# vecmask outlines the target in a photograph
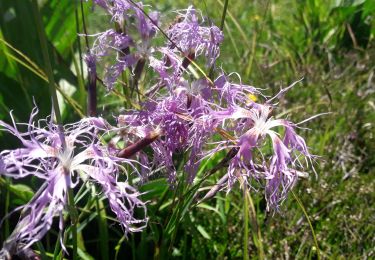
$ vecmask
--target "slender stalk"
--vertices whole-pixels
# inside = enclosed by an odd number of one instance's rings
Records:
[[[62,120],[57,97],[53,72],[48,52],[48,48],[47,39],[42,22],[41,17],[38,6],[37,0],[33,0],[32,5],[35,20],[38,34],[40,42],[43,59],[45,64],[45,68],[47,76],[50,89],[50,92],[52,100],[52,105],[54,109],[55,117],[56,121],[59,126],[61,126],[62,122]]]
[[[248,64],[246,69],[245,74],[247,77],[249,76],[252,70],[252,66],[255,58],[256,40],[257,40],[257,32],[255,31],[253,35],[252,42],[251,53]]]
[[[55,246],[53,254],[53,259],[58,259],[60,252],[60,246],[61,232],[59,232],[58,235]]]
[[[259,225],[257,219],[255,207],[251,196],[249,190],[246,191],[246,192],[249,204],[250,214],[252,224],[251,224],[253,229],[254,243],[256,246],[258,250],[258,253],[259,259],[265,259],[264,251],[263,247],[262,238]]]
[[[79,88],[79,98],[80,104],[83,108],[85,105],[85,101],[86,99],[84,82],[83,59],[83,53],[81,45],[81,38],[79,35],[81,29],[80,27],[79,10],[81,9],[82,12],[82,4],[78,7],[78,1],[75,1],[75,20],[77,37],[76,40],[76,45],[78,50],[79,58],[79,67],[75,58],[73,48],[70,49],[72,49],[72,53],[73,61],[77,75]],[[87,38],[87,35],[84,36]]]
[[[122,83],[121,81],[123,95],[124,99],[124,108],[131,108],[132,106],[132,102],[130,97],[131,95],[129,89],[129,77],[131,76],[127,74],[130,74],[126,71],[123,71],[121,75]],[[103,81],[100,82],[104,85]]]
[[[187,69],[187,68],[195,58],[195,52],[193,51],[191,51],[184,59],[182,62],[181,68],[180,69],[180,73],[184,72],[183,71]]]
[[[306,210],[301,201],[298,197],[294,192],[292,189],[291,192],[294,198],[297,202],[299,206],[303,212],[310,227],[317,252],[317,258],[320,259],[320,253],[319,244],[318,244],[314,229],[311,222]]]
[[[75,13],[76,31],[77,35],[76,42],[79,56],[80,68],[80,73],[82,77],[83,75],[83,61],[82,54],[81,41],[81,37],[79,36],[80,30],[79,13],[78,1],[75,1]],[[87,37],[86,34],[85,37]],[[82,5],[81,6],[82,8]]]
[[[97,116],[97,83],[96,66],[95,61],[90,61],[87,68],[88,72],[87,100],[87,115],[89,116],[93,116],[93,117]],[[86,22],[84,12],[83,1],[80,1],[80,6],[82,22],[82,27],[83,27],[85,43],[87,51],[90,54],[89,42],[88,37]]]
[[[72,47],[71,49],[72,57],[73,57],[72,59],[75,70],[77,74],[79,94],[79,104],[83,107],[85,106],[86,96],[85,94],[86,92],[84,84],[84,78],[82,73],[81,75],[82,69],[82,67],[81,68],[79,67],[82,66],[82,62],[81,61],[81,65],[78,64],[78,63],[75,57],[74,56],[74,51]],[[82,59],[80,53],[80,60]]]
[[[219,170],[224,167],[228,167],[228,162],[237,154],[239,149],[237,148],[232,148],[222,160],[213,168],[207,173],[206,173],[200,181],[190,190],[184,194],[184,197],[188,195],[193,189],[194,191],[194,187],[198,187],[209,177],[214,174]],[[213,197],[219,191],[222,186],[228,179],[228,174],[225,174],[211,190],[201,199],[193,206],[196,206],[206,200]],[[195,200],[198,196],[198,192],[195,196]]]
[[[34,250],[30,248],[27,248],[17,252],[16,256],[17,256],[21,259],[29,259],[38,260],[42,260],[41,256],[38,255]],[[45,256],[45,253],[44,254]]]
[[[85,36],[85,40],[86,48],[89,49],[89,43],[87,35],[88,35],[87,32],[87,27],[86,25],[84,12],[83,1],[80,1],[81,13],[83,28]]]
[[[220,30],[223,31],[224,26],[225,22],[225,18],[226,18],[227,11],[229,0],[225,0],[223,11],[220,25]]]
[[[161,135],[157,132],[152,132],[154,133],[151,133],[144,138],[128,146],[119,152],[117,156],[123,158],[129,158],[139,151],[141,150],[156,140]]]
[[[88,86],[87,91],[88,89],[87,114],[90,116],[95,117],[97,114],[97,85],[96,78],[97,80],[96,73],[96,68],[88,68],[89,79],[88,80]]]
[[[110,259],[109,258],[109,249],[108,244],[109,246],[108,233],[107,216],[105,210],[104,204],[103,203],[99,198],[96,191],[95,192],[95,188],[93,185],[93,194],[95,202],[96,212],[97,210],[98,225],[99,231],[101,255],[101,259],[106,260]]]
[[[136,249],[134,235],[133,233],[131,236],[131,241],[132,255],[132,259],[135,260],[136,260]]]
[[[244,181],[242,184],[243,188],[243,192],[244,202],[243,206],[244,222],[244,228],[243,247],[243,258],[244,260],[248,260],[249,258],[248,246],[249,228],[249,210],[247,192]]]
[[[133,85],[131,91],[131,95],[132,95],[134,90],[136,90],[137,94],[138,94],[138,98],[140,98],[140,94],[138,85],[141,78],[142,73],[145,66],[146,60],[142,58],[137,62],[137,63],[134,69],[134,75],[132,83]]]
[[[4,204],[5,208],[4,210],[6,216],[7,215],[9,211],[10,201],[10,191],[8,188],[6,191],[5,206]],[[5,238],[9,237],[10,231],[10,227],[9,218],[5,218],[5,224],[4,228]],[[6,179],[5,181],[7,186],[9,185],[9,180]]]
[[[7,46],[9,48],[24,59],[25,61],[23,65],[30,70],[34,70],[38,72],[36,73],[42,74],[44,75],[45,73],[40,69],[36,63],[32,61],[29,57],[13,46],[3,38],[0,38],[0,42]],[[7,55],[11,55],[10,53],[6,52],[4,53]]]
[[[223,8],[222,19],[221,17],[220,27],[219,27],[221,31],[223,31],[225,23],[225,20],[227,12],[229,0],[225,0],[224,6]],[[214,74],[215,63],[213,63],[209,70],[209,78],[213,80]]]
[[[246,77],[249,77],[252,70],[253,64],[254,63],[258,68],[259,69],[259,65],[256,60],[256,55],[255,51],[257,46],[257,39],[259,34],[259,37],[262,33],[264,26],[266,17],[270,3],[270,1],[268,0],[265,4],[265,9],[263,15],[263,20],[260,26],[260,28],[255,30],[252,39],[251,48],[251,53],[247,67],[245,73]],[[255,27],[258,28],[258,26]],[[262,72],[261,71],[261,70],[258,71]]]
[[[73,258],[74,260],[78,259],[78,254],[77,247],[78,243],[77,236],[77,222],[78,214],[76,208],[75,209],[74,198],[73,190],[74,189],[70,188],[68,190],[68,197],[69,207],[71,222],[72,235],[73,245]]]
[[[48,52],[48,48],[47,39],[44,29],[41,17],[38,6],[37,0],[32,0],[32,7],[36,24],[37,29],[41,47],[43,57],[45,65],[46,72],[48,79],[52,101],[52,105],[54,109],[55,116],[56,122],[58,126],[62,147],[62,149],[65,149],[66,145],[64,134],[64,130],[62,124],[62,120],[58,102],[56,89],[55,85],[56,85],[51,64],[50,59]],[[72,225],[73,249],[73,260],[78,259],[77,246],[77,217],[78,215],[74,203],[74,197],[73,190],[70,186],[68,189],[68,195],[69,211],[71,218]]]
[[[34,256],[34,258],[32,257],[29,259],[36,260],[40,260],[38,259],[44,260],[48,259],[46,253],[45,249],[42,243],[42,241],[41,243],[40,241],[36,243],[40,253],[39,252],[40,256],[36,255],[38,256]],[[38,257],[40,258],[37,258]]]

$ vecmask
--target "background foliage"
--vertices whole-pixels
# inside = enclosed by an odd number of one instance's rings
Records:
[[[317,179],[312,172],[308,179],[300,181],[294,190],[308,212],[317,237],[322,257],[336,259],[375,258],[375,197],[374,158],[375,86],[374,72],[375,66],[375,2],[370,0],[360,1],[324,1],[320,0],[292,1],[229,1],[224,30],[225,38],[218,63],[228,72],[237,71],[242,77],[242,81],[264,89],[270,96],[283,87],[304,76],[303,83],[289,91],[279,104],[280,113],[288,116],[296,122],[322,112],[332,112],[328,115],[315,119],[308,124],[310,131],[302,131],[313,153],[322,156],[316,168],[318,173]],[[296,200],[291,195],[282,208],[282,214],[270,216],[266,213],[264,199],[261,194],[251,193],[251,198],[239,190],[229,194],[219,193],[209,201],[194,207],[194,194],[215,183],[224,172],[218,172],[200,187],[182,185],[171,191],[164,179],[154,179],[140,189],[148,192],[143,198],[150,201],[148,209],[150,220],[148,229],[143,233],[131,235],[127,241],[118,225],[110,225],[111,215],[101,208],[108,206],[93,193],[77,197],[80,213],[80,238],[79,253],[82,258],[122,259],[126,256],[143,259],[153,256],[157,258],[175,257],[182,258],[243,258],[244,246],[248,249],[251,258],[317,258],[317,252],[308,223]],[[8,121],[10,109],[17,121],[28,121],[34,99],[41,111],[39,115],[42,119],[52,110],[35,23],[35,15],[41,15],[49,42],[49,50],[56,79],[62,94],[64,123],[72,122],[84,114],[86,105],[85,74],[80,54],[86,50],[84,38],[76,36],[83,31],[82,24],[84,16],[89,34],[102,31],[106,17],[92,11],[90,4],[84,4],[82,10],[80,1],[56,0],[40,1],[40,14],[31,12],[31,2],[22,0],[1,0],[0,6],[0,119]],[[175,15],[173,10],[186,8],[190,2],[215,24],[220,25],[224,4],[223,0],[187,1],[158,0],[146,2],[162,13],[163,19],[172,21]],[[0,217],[28,201],[39,184],[33,179],[17,183],[1,178],[0,183]],[[117,113],[124,102],[121,96],[105,95],[102,87],[99,103],[102,113]],[[35,249],[47,258],[54,255],[56,234],[52,231]],[[0,230],[0,244],[7,237],[17,221],[17,213],[5,220]],[[14,147],[18,144],[9,136],[0,131],[0,149]],[[224,154],[220,154],[201,165],[201,176],[216,165]],[[249,239],[243,239],[249,233]]]

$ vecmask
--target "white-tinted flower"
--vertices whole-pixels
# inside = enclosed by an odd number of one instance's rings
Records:
[[[73,188],[82,181],[88,181],[99,184],[102,188],[104,196],[108,198],[110,207],[117,217],[125,233],[139,231],[145,227],[147,221],[145,204],[138,198],[140,193],[126,182],[120,182],[118,179],[123,163],[129,165],[135,170],[130,160],[118,157],[98,140],[101,132],[108,131],[110,126],[101,118],[86,118],[76,123],[65,126],[62,133],[57,125],[45,120],[41,120],[36,123],[34,119],[38,111],[35,107],[27,124],[16,124],[13,119],[13,125],[9,125],[0,120],[0,126],[6,131],[16,136],[22,142],[22,148],[11,150],[5,150],[0,153],[0,174],[6,176],[14,178],[22,178],[28,176],[34,176],[44,180],[44,184],[28,204],[24,206],[20,220],[14,231],[4,244],[3,250],[14,254],[16,250],[21,250],[40,240],[50,228],[54,217],[58,216],[60,220],[59,229],[63,230],[63,212],[67,205],[67,193],[69,188]],[[134,211],[137,207],[144,211],[144,215],[140,218],[134,217]],[[28,129],[24,132],[18,129],[22,126]]]

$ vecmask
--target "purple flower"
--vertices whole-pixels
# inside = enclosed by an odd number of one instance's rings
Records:
[[[237,73],[226,74],[221,70],[218,77],[212,82],[202,79],[192,82],[184,78],[184,72],[192,60],[199,56],[206,58],[208,66],[213,66],[220,53],[219,47],[224,38],[222,33],[218,27],[206,24],[200,12],[191,7],[178,13],[178,19],[167,29],[168,43],[167,47],[151,47],[152,39],[156,34],[159,24],[159,13],[149,12],[150,19],[143,11],[146,5],[125,0],[94,0],[94,2],[106,10],[121,29],[117,32],[110,30],[98,35],[93,50],[99,58],[107,56],[111,49],[116,51],[115,63],[107,67],[103,82],[111,89],[117,79],[126,68],[130,68],[134,74],[134,83],[138,81],[146,63],[158,74],[156,85],[144,95],[148,98],[139,111],[130,111],[119,117],[119,125],[125,133],[121,135],[123,141],[131,146],[146,139],[153,152],[153,157],[150,161],[147,154],[140,149],[130,155],[136,157],[138,161],[151,167],[157,166],[166,169],[170,182],[174,182],[177,173],[174,164],[174,154],[183,152],[188,154],[184,169],[188,176],[188,181],[193,182],[201,160],[212,155],[218,151],[231,148],[234,152],[228,161],[228,185],[229,189],[239,179],[251,187],[254,181],[264,186],[268,209],[277,209],[293,186],[305,165],[311,163],[313,159],[303,138],[296,133],[296,125],[286,120],[272,118],[273,106],[271,102],[282,95],[296,83],[284,89],[274,97],[267,100],[256,87],[243,84],[240,77]],[[157,131],[157,137],[150,141],[146,136]],[[226,139],[222,141],[213,139],[217,132]],[[142,177],[147,178],[146,168],[142,168]],[[266,99],[264,104],[258,102],[258,97]],[[239,78],[239,83],[233,82],[233,76]],[[160,90],[167,86],[167,91],[162,90],[156,94],[154,90]],[[139,35],[132,35],[135,30]],[[216,141],[207,145],[210,140]],[[125,155],[131,154],[126,150]]]
[[[141,11],[145,8],[143,8],[143,4],[140,2],[137,4],[138,8],[134,7],[136,20],[137,29],[143,41],[148,41],[153,37],[156,35],[157,29],[156,25],[158,25],[159,19],[160,14],[158,12],[154,11],[153,11],[148,14],[149,18],[145,16],[145,14]]]
[[[96,34],[90,36],[96,37],[91,52],[95,55],[98,60],[101,58],[109,55],[111,50],[117,52],[115,53],[120,52],[134,44],[132,38],[129,36],[122,33],[117,32],[112,29],[107,30],[107,31]]]
[[[181,15],[182,21],[178,22],[170,27],[167,31],[168,36],[172,41],[172,43],[169,43],[171,49],[174,49],[176,46],[183,51],[183,55],[187,56],[191,53],[195,53],[195,57],[204,54],[207,59],[208,66],[212,65],[218,57],[220,53],[219,49],[219,45],[224,39],[223,35],[221,31],[218,27],[214,26],[209,27],[201,26],[197,15],[197,11],[191,6],[183,13],[178,13]]]
[[[284,120],[273,119],[271,116],[272,108],[270,105],[262,105],[258,104],[249,110],[239,107],[232,107],[226,110],[214,114],[212,118],[217,118],[221,120],[235,120],[240,122],[234,130],[240,135],[235,145],[240,149],[237,154],[231,161],[228,169],[229,177],[229,188],[240,177],[248,180],[249,185],[252,178],[257,180],[266,179],[265,189],[268,208],[276,209],[286,197],[290,188],[292,188],[299,174],[298,169],[304,169],[303,165],[299,160],[300,155],[304,156],[311,162],[312,156],[309,152],[305,142],[301,136],[297,135],[291,122]],[[262,148],[266,142],[267,135],[269,138],[273,147],[271,156],[263,155]],[[284,140],[280,139],[280,134],[273,129],[277,127],[281,127],[285,128]],[[260,156],[254,156],[255,152],[260,153]]]
[[[104,9],[107,9],[108,8],[108,4],[107,2],[109,1],[105,0],[93,0],[93,3],[96,5],[98,5]]]
[[[117,1],[93,1],[106,10],[112,15],[112,19],[116,22],[119,28],[117,31],[110,29],[104,32],[92,36],[97,37],[92,48],[91,52],[97,62],[104,57],[109,56],[116,62],[108,66],[105,70],[103,81],[108,90],[112,90],[115,83],[122,73],[128,68],[133,70],[132,66],[138,61],[148,59],[154,50],[150,45],[151,39],[155,36],[157,29],[155,25],[158,23],[159,15],[157,12],[151,12],[148,19],[143,12],[143,4],[139,2],[136,6],[127,1],[115,0]],[[137,42],[137,35],[130,36],[128,33],[134,31],[132,26],[135,26],[139,34],[141,40]],[[133,50],[129,48],[134,47]]]
[[[182,65],[182,61],[180,57],[167,48],[159,48],[158,50],[163,56],[161,60],[158,59],[153,56],[149,56],[149,66],[160,75],[160,83],[167,85],[170,91],[172,91],[172,88],[179,84],[181,76],[180,69]]]
[[[99,6],[108,12],[111,16],[113,21],[117,23],[122,28],[129,27],[133,23],[131,18],[135,18],[135,22],[137,29],[141,36],[143,40],[148,40],[153,37],[156,33],[156,29],[155,24],[157,25],[159,17],[159,12],[151,12],[147,15],[152,19],[152,21],[147,17],[145,15],[142,11],[144,8],[143,2],[139,2],[134,4],[130,1],[126,0],[93,0],[93,3]]]
[[[104,84],[107,88],[107,90],[112,90],[117,80],[126,69],[127,68],[135,64],[136,62],[134,55],[130,54],[119,58],[115,64],[108,67],[105,72],[105,77],[103,81]]]
[[[190,84],[185,82],[174,90],[172,88],[170,94],[153,101],[148,102],[143,105],[143,110],[135,112],[130,110],[126,115],[119,116],[119,122],[121,127],[136,127],[144,130],[138,131],[136,135],[140,138],[145,137],[147,133],[157,128],[160,132],[160,138],[152,142],[150,146],[154,152],[153,157],[154,164],[165,167],[167,171],[170,182],[175,182],[176,170],[173,163],[173,154],[190,151],[190,155],[187,160],[185,168],[188,175],[188,181],[191,182],[194,180],[200,161],[204,153],[202,152],[204,145],[208,138],[214,134],[214,124],[204,119],[208,117],[210,103],[206,101],[203,96],[209,100],[209,92],[206,88],[208,87],[206,80],[200,80]]]
[[[102,118],[86,118],[76,123],[65,126],[62,134],[58,126],[46,120],[41,120],[35,125],[34,118],[39,110],[34,107],[28,124],[16,124],[12,116],[13,126],[0,121],[0,125],[8,132],[16,136],[22,142],[22,148],[11,150],[5,150],[0,153],[1,171],[2,175],[14,178],[22,178],[28,176],[34,176],[46,181],[28,204],[24,206],[22,216],[15,230],[5,243],[3,250],[15,253],[14,250],[20,250],[19,245],[23,245],[22,248],[26,248],[42,238],[50,228],[55,216],[59,216],[60,221],[59,228],[63,230],[63,211],[66,207],[67,201],[67,190],[79,184],[81,180],[99,184],[102,188],[104,195],[108,198],[111,209],[116,215],[125,233],[139,231],[145,227],[147,221],[145,204],[139,199],[140,193],[126,182],[116,181],[122,168],[120,164],[127,163],[134,171],[138,170],[133,165],[131,160],[116,157],[108,148],[100,143],[99,138],[100,133],[110,132],[110,127]],[[138,220],[134,215],[135,207],[143,210],[144,216]],[[26,126],[28,130],[23,133],[17,128],[21,125]]]
[[[127,49],[134,44],[131,37],[117,32],[112,29],[106,31],[92,36],[97,37],[89,54],[85,56],[85,60],[88,66],[90,76],[97,75],[90,72],[96,72],[96,63],[100,61],[105,57],[112,58],[116,61],[113,65],[109,65],[105,70],[103,82],[107,87],[108,90],[111,90],[117,79],[126,68],[130,67],[135,64],[137,60],[134,55],[126,53]]]
[[[131,112],[127,115],[122,115],[119,120],[120,126],[124,126],[120,122],[126,122],[126,126],[135,127],[142,129],[141,131],[137,131],[136,135],[142,139],[146,133],[156,129],[161,132],[161,137],[154,141],[150,145],[154,152],[154,162],[157,166],[161,166],[165,167],[168,173],[169,179],[172,183],[175,180],[176,172],[173,162],[173,153],[182,152],[185,147],[186,149],[189,127],[188,122],[177,115],[184,112],[186,107],[186,100],[182,100],[173,95],[157,102],[149,102],[144,105],[144,110],[137,112]]]
[[[253,102],[250,97],[253,95],[257,95],[261,94],[257,88],[247,85],[243,84],[242,82],[238,83],[234,83],[230,81],[230,77],[233,75],[240,77],[237,73],[233,73],[226,75],[223,71],[220,76],[216,78],[214,82],[214,86],[213,91],[214,89],[218,93],[219,99],[221,104],[225,103],[229,106],[239,105],[246,106],[250,105],[255,102]]]
[[[126,18],[126,15],[129,10],[133,8],[133,6],[129,1],[123,0],[93,0],[93,3],[96,4],[108,12],[111,16],[113,21],[117,22],[122,25],[124,21],[124,18]]]

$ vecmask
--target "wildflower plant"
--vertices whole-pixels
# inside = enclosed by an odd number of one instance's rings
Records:
[[[5,150],[0,153],[0,176],[17,179],[35,176],[44,183],[29,203],[23,206],[20,219],[13,232],[4,244],[0,255],[7,258],[24,251],[43,238],[52,226],[55,216],[59,219],[60,240],[63,250],[67,251],[64,235],[66,213],[78,206],[69,204],[69,192],[97,185],[101,187],[101,195],[108,199],[108,204],[125,234],[146,230],[148,220],[147,209],[150,202],[142,198],[150,192],[138,190],[159,175],[166,179],[170,190],[175,190],[186,180],[189,197],[196,203],[213,196],[220,190],[230,191],[240,188],[251,192],[256,191],[263,193],[267,203],[267,211],[278,212],[282,203],[299,178],[305,176],[305,167],[312,166],[313,158],[304,139],[298,133],[298,124],[276,117],[277,98],[290,88],[283,89],[275,97],[269,98],[263,95],[260,89],[244,84],[236,73],[227,73],[216,66],[224,36],[220,28],[211,24],[192,6],[177,12],[178,18],[164,31],[160,13],[147,10],[152,7],[129,0],[93,0],[94,10],[99,7],[108,14],[109,28],[103,33],[80,35],[94,40],[84,57],[88,70],[88,117],[64,126],[55,123],[52,116],[44,120],[36,121],[38,107],[33,108],[28,124],[17,124],[12,117],[12,125],[0,121],[1,129],[20,139],[21,147],[13,150]],[[97,117],[97,88],[101,83],[108,94],[117,93],[120,85],[124,91],[129,106],[118,114],[107,115],[100,112],[102,117]],[[208,160],[223,150],[227,154],[209,174],[198,174],[202,162]],[[206,178],[218,171],[222,174],[220,181],[204,196],[197,191]],[[111,126],[103,117],[116,118],[117,126]],[[102,71],[97,71],[104,59],[109,60]],[[199,72],[194,80],[192,71]],[[209,76],[204,70],[212,70]],[[154,38],[162,39],[159,43]],[[206,64],[203,68],[198,63]]]

